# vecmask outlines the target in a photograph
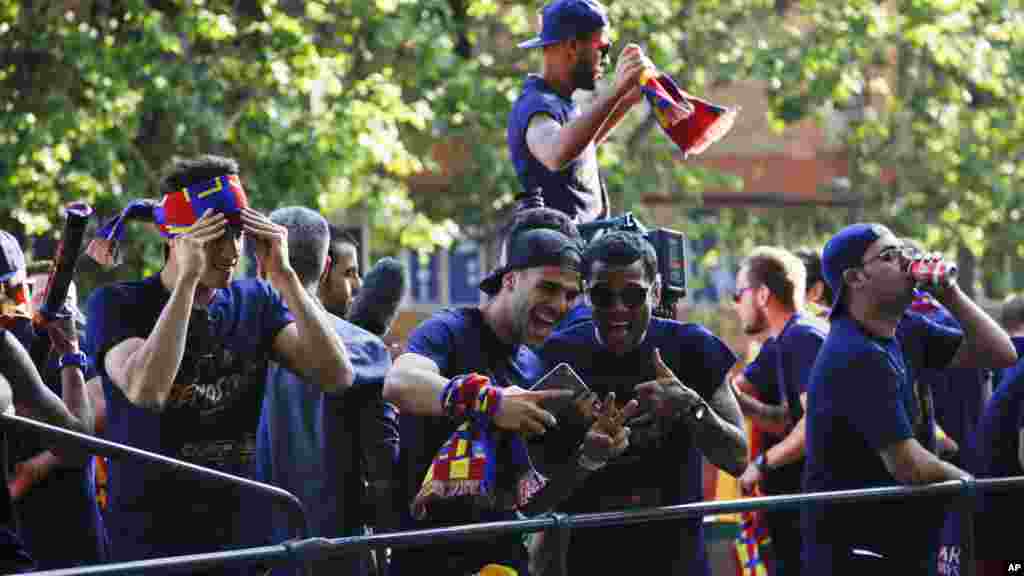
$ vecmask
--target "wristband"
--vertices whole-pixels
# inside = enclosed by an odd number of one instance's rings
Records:
[[[448,417],[454,420],[461,420],[469,417],[478,416],[490,419],[494,417],[500,408],[503,392],[500,388],[492,385],[487,377],[475,373],[457,376],[449,381],[442,391],[440,398],[442,409]]]
[[[84,372],[88,364],[88,356],[83,352],[80,351],[76,352],[71,352],[63,354],[57,361],[58,371],[68,366],[77,366]]]

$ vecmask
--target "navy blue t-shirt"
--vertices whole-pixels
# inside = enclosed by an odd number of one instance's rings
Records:
[[[510,345],[500,340],[484,320],[482,313],[477,307],[440,310],[417,327],[409,336],[407,351],[429,358],[438,366],[441,376],[447,378],[475,372],[487,375],[494,384],[504,387],[514,385],[526,388],[540,376],[540,362],[536,354],[525,345]],[[432,507],[431,516],[423,521],[416,521],[411,516],[409,508],[436,453],[457,427],[449,418],[420,416],[404,413],[400,415],[400,472],[403,476],[399,490],[402,505],[403,523],[407,528],[421,528],[446,524],[508,519],[515,516],[506,512],[473,509],[454,503],[442,512],[437,504]],[[492,554],[496,546],[504,552],[505,558],[483,557],[488,562],[513,561],[522,550],[521,539],[512,536],[488,546],[458,544],[451,546],[435,546],[419,550],[395,550],[394,555],[397,574],[427,573],[444,565],[448,558],[478,550],[485,554]],[[478,569],[482,566],[460,564],[459,568]],[[469,557],[466,562],[475,562],[479,557]]]
[[[971,456],[967,461],[967,470],[979,478],[1015,476],[1024,474],[1018,458],[1020,438],[1019,430],[1024,427],[1024,360],[1011,367],[995,371],[1000,376],[993,394],[985,405],[974,435],[966,449]],[[974,509],[976,559],[1010,561],[1018,556],[1019,538],[1015,523],[1024,500],[1015,492],[989,493],[981,491]],[[962,555],[961,512],[955,509],[950,512],[944,527],[938,561],[939,574],[960,574]],[[1019,357],[1024,357],[1024,338],[1014,337],[1012,341]]]
[[[277,363],[270,366],[257,439],[256,467],[258,480],[276,485],[298,496],[306,504],[312,535],[332,538],[364,534],[366,522],[361,504],[363,494],[359,411],[369,409],[368,397],[380,394],[391,359],[386,347],[379,337],[331,314],[335,331],[343,341],[354,369],[353,387],[340,394],[327,394]],[[367,573],[366,555],[331,558],[315,563],[315,570],[357,575]],[[272,543],[279,543],[295,536],[286,515],[279,510],[273,516]],[[276,568],[274,574],[298,574],[302,570],[296,567]]]
[[[975,437],[973,472],[980,478],[1003,477],[1024,475],[1020,460],[1020,432],[1024,427],[1024,360],[1006,371],[1002,379],[985,408]],[[1024,509],[1024,496],[1018,491],[982,493],[979,499],[979,511],[975,518],[977,558],[991,560],[1012,560],[1018,557],[1020,549],[1020,534],[1017,528],[1020,510]]]
[[[530,120],[538,113],[547,114],[563,127],[583,113],[571,98],[565,98],[553,90],[539,75],[528,75],[522,92],[514,104],[508,120],[507,141],[510,156],[525,195],[533,194],[540,188],[546,206],[564,212],[578,222],[588,222],[608,216],[609,210],[608,198],[599,174],[595,144],[591,142],[578,157],[572,160],[557,172],[552,172],[533,156],[527,144],[526,135]]]
[[[933,422],[921,414],[912,389],[918,369],[943,368],[951,361],[962,339],[962,333],[938,325],[916,314],[906,314],[894,338],[870,337],[856,321],[846,315],[833,319],[829,333],[812,369],[808,393],[806,458],[804,488],[810,492],[864,488],[899,484],[886,468],[879,452],[897,442],[916,437],[924,445],[934,447]],[[945,508],[938,501],[921,501],[854,505],[824,504],[809,506],[803,510],[804,562],[809,574],[826,574],[846,562],[852,548],[866,549],[895,560],[919,564],[924,570],[932,567]]]
[[[184,355],[167,404],[162,413],[132,404],[105,371],[105,354],[127,338],[148,338],[170,295],[156,275],[140,281],[120,283],[95,290],[88,303],[88,329],[95,365],[103,380],[107,409],[107,437],[111,440],[238,475],[252,476],[256,434],[273,339],[293,318],[276,292],[265,282],[254,279],[237,280],[226,289],[216,290],[207,311],[193,310]],[[159,556],[205,552],[241,545],[240,500],[252,494],[183,472],[173,473],[164,468],[122,458],[110,460],[107,525],[111,543],[111,557],[118,561]]]
[[[763,403],[771,405],[779,405],[782,401],[778,384],[778,376],[776,366],[776,339],[770,337],[762,343],[755,358],[743,368],[743,374],[746,380],[752,384],[757,394],[757,398]]]
[[[702,326],[652,317],[645,339],[630,352],[621,356],[611,355],[597,339],[593,322],[580,323],[567,330],[555,333],[544,344],[540,353],[546,368],[565,362],[572,366],[587,385],[602,398],[609,392],[615,392],[617,400],[624,402],[635,396],[633,388],[638,384],[655,379],[652,351],[659,348],[663,360],[682,382],[709,401],[737,359],[726,345]],[[664,418],[656,427],[634,428],[630,446],[623,455],[609,462],[605,468],[592,474],[558,509],[568,514],[695,502],[703,499],[703,458],[687,425]],[[651,574],[708,574],[709,567],[705,554],[701,518],[675,523],[573,531],[568,564],[573,572],[599,568],[601,573],[611,573],[637,566],[638,557]],[[601,550],[620,550],[611,558]]]
[[[776,339],[768,339],[772,342],[763,348],[757,359],[757,367],[752,371],[758,380],[770,379],[777,388],[774,396],[788,403],[790,419],[795,423],[805,414],[799,398],[806,392],[812,368],[818,353],[825,339],[825,335],[815,323],[809,322],[798,314],[794,314],[786,324]],[[764,474],[762,489],[768,494],[798,493],[801,489],[804,458],[797,461],[771,470]],[[762,372],[770,376],[764,379]]]

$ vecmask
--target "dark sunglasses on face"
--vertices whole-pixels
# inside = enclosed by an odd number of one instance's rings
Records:
[[[594,307],[604,309],[611,308],[620,300],[626,308],[632,309],[637,307],[645,302],[649,289],[639,286],[633,285],[629,286],[618,292],[614,291],[606,285],[601,284],[591,287],[589,293],[591,302]]]

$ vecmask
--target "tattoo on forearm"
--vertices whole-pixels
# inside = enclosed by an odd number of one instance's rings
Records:
[[[777,405],[767,404],[749,395],[745,395],[742,404],[744,414],[758,420],[773,424],[785,425],[789,417],[787,407],[783,405]]]
[[[722,383],[708,402],[712,410],[701,423],[693,425],[697,445],[711,463],[737,477],[741,475],[747,464],[747,444],[742,425],[742,415],[728,385]]]

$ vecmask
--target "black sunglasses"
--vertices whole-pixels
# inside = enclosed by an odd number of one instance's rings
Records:
[[[592,287],[589,291],[589,294],[592,305],[596,308],[605,309],[613,307],[617,301],[621,301],[626,308],[632,309],[637,307],[645,302],[649,289],[634,285],[629,286],[619,292],[614,291],[604,284],[600,284]]]

